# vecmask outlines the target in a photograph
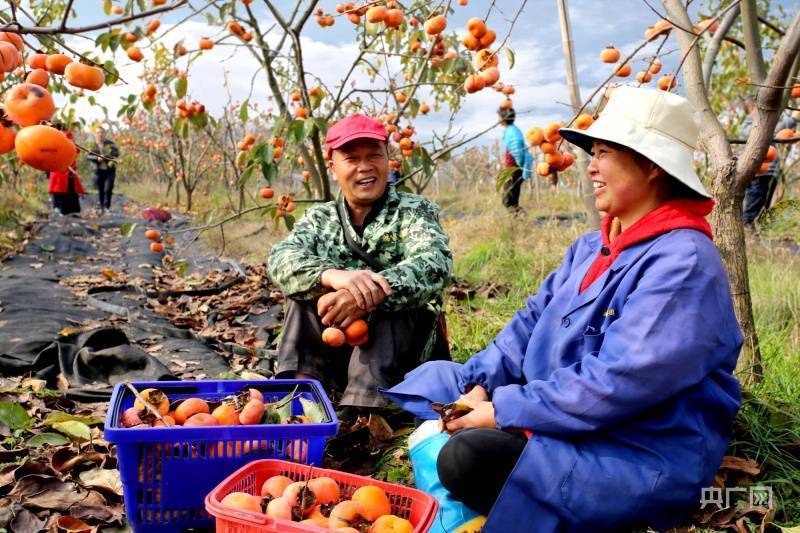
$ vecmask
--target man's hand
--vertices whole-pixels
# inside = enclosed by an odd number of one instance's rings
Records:
[[[328,293],[320,297],[317,302],[317,311],[323,325],[327,326],[336,325],[343,329],[355,320],[367,314],[368,311],[361,308],[357,305],[354,296],[346,289],[341,289],[334,292]]]
[[[323,286],[337,291],[344,289],[350,292],[355,299],[357,305],[366,312],[371,311],[383,302],[392,292],[387,280],[381,275],[368,270],[342,270],[330,269],[323,272],[320,280]]]
[[[463,429],[472,428],[486,428],[497,429],[497,424],[494,415],[494,407],[492,401],[482,400],[477,400],[464,394],[460,399],[473,409],[471,412],[446,424],[445,429],[450,433]]]

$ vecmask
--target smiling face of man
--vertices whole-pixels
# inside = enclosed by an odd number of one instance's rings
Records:
[[[363,138],[351,141],[334,150],[328,164],[334,175],[349,205],[363,207],[372,206],[385,192],[388,180],[389,162],[386,142]]]

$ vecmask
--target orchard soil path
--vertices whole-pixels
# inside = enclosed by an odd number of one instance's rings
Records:
[[[36,353],[59,337],[103,327],[121,328],[131,343],[157,358],[179,379],[213,379],[232,370],[253,370],[266,377],[270,375],[270,360],[253,354],[270,355],[267,347],[280,320],[280,301],[268,290],[266,279],[258,313],[252,313],[252,307],[244,307],[240,316],[232,318],[250,334],[239,346],[230,338],[215,339],[214,322],[218,317],[191,296],[177,294],[170,298],[148,298],[144,291],[176,289],[176,285],[165,284],[161,269],[163,253],[151,253],[144,228],[157,228],[163,233],[188,227],[191,220],[179,214],[166,223],[145,221],[141,216],[142,206],[116,195],[112,209],[101,215],[93,208],[85,208],[80,216],[49,215],[41,221],[22,252],[3,261],[0,271],[0,354],[23,355]],[[183,277],[188,283],[179,287],[190,290],[217,285],[213,280],[224,281],[237,277],[237,268],[202,250],[199,242],[194,242],[180,255],[189,265]],[[194,232],[175,234],[177,248],[194,236]],[[184,325],[205,329],[206,336],[199,340]],[[95,204],[95,196],[85,196],[83,206]],[[87,294],[104,286],[108,292]],[[128,237],[122,233],[136,223]],[[185,320],[181,321],[181,312],[187,309]],[[128,317],[119,314],[127,310]]]

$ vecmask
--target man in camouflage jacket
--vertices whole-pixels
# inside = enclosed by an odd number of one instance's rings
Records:
[[[438,221],[438,209],[432,202],[418,195],[400,192],[388,183],[388,133],[375,119],[353,114],[329,128],[326,140],[330,167],[345,199],[309,208],[287,238],[273,246],[268,261],[270,278],[287,296],[285,323],[279,349],[278,377],[315,377],[342,394],[341,405],[358,407],[378,407],[386,402],[377,390],[395,384],[409,371],[425,360],[450,358],[440,319],[443,291],[450,281],[452,257],[447,238]],[[322,342],[321,335],[326,326],[345,328],[360,317],[369,323],[369,342],[359,346],[330,347]],[[354,243],[380,264],[373,267],[348,245],[344,232],[348,232]]]

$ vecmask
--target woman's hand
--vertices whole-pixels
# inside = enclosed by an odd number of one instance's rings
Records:
[[[463,429],[472,428],[487,428],[496,429],[497,426],[494,414],[494,407],[492,401],[476,399],[467,395],[460,397],[461,402],[465,403],[472,408],[471,412],[446,424],[445,429],[450,433]],[[484,394],[487,392],[481,388]]]
[[[489,397],[488,393],[484,387],[476,384],[469,392],[464,395],[477,401],[488,401]]]

